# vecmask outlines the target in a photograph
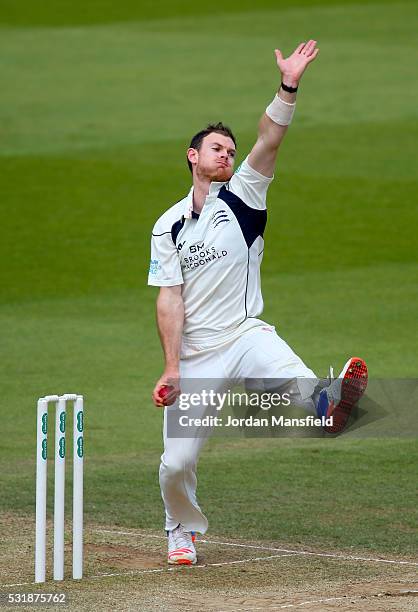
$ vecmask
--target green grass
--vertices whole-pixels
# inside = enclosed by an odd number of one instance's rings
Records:
[[[146,287],[150,230],[159,214],[188,191],[190,179],[184,153],[192,134],[208,121],[222,119],[234,127],[242,159],[254,141],[258,117],[272,96],[278,80],[272,51],[277,45],[287,53],[302,38],[313,35],[320,41],[321,55],[303,80],[295,121],[285,141],[269,196],[270,212],[263,269],[264,315],[314,370],[323,375],[331,362],[339,369],[348,354],[364,355],[374,378],[417,377],[418,361],[414,341],[418,279],[416,236],[418,187],[415,157],[417,134],[417,84],[411,80],[417,10],[413,3],[289,5],[264,2],[254,12],[248,3],[230,3],[221,19],[202,5],[147,4],[139,16],[137,4],[62,3],[59,14],[45,3],[33,10],[34,4],[3,2],[1,38],[0,158],[2,193],[0,326],[2,349],[2,391],[0,455],[2,490],[0,509],[33,514],[34,494],[35,402],[44,393],[78,390],[86,395],[86,515],[92,521],[160,529],[163,510],[156,481],[161,441],[161,413],[150,405],[150,392],[163,364],[154,322],[155,290]],[[211,441],[200,459],[199,497],[214,532],[227,536],[261,538],[340,548],[356,547],[408,554],[416,547],[417,498],[412,485],[417,458],[416,442],[406,439]]]
[[[45,0],[39,5],[27,0],[20,0],[18,4],[12,0],[2,0],[0,23],[11,25],[28,26],[40,25],[57,26],[109,23],[121,21],[125,22],[138,21],[142,22],[159,18],[175,18],[181,15],[181,22],[189,16],[206,17],[210,15],[215,15],[217,25],[221,25],[226,14],[232,13],[235,19],[242,12],[247,13],[253,10],[255,4],[249,0],[233,0],[223,5],[214,5],[192,2],[188,0],[179,0],[175,3],[165,2],[155,3],[151,0],[143,0],[139,2],[132,0],[121,0],[116,3],[109,0],[91,0],[87,3],[62,0],[58,5],[51,0]],[[312,4],[307,0],[260,0],[257,5],[264,10],[273,9],[282,9],[291,6],[303,7]],[[336,0],[321,0],[320,5],[326,6],[333,5]],[[202,23],[199,28],[204,29],[206,24]],[[356,0],[355,4],[363,1]]]

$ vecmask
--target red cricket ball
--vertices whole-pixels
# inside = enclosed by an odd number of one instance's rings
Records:
[[[165,399],[170,392],[174,389],[174,387],[170,385],[164,385],[159,389],[158,394],[159,397],[164,405],[168,405],[165,400]],[[170,402],[173,403],[175,402]]]

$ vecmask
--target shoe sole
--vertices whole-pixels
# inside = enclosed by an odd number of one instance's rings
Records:
[[[179,549],[172,552],[168,555],[167,560],[169,564],[176,565],[194,565],[197,561],[196,554],[193,560],[185,557],[180,557],[187,552],[191,553],[192,551],[189,549],[185,550]],[[170,556],[177,552],[177,556]]]
[[[342,372],[343,376],[341,386],[341,400],[335,405],[331,403],[327,411],[326,417],[333,416],[333,425],[324,427],[325,431],[329,433],[338,433],[344,429],[353,408],[366,390],[368,379],[368,371],[367,366],[364,360],[357,357],[352,357],[345,365]]]

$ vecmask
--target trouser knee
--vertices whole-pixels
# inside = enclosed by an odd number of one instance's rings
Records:
[[[184,457],[167,459],[163,457],[160,466],[159,474],[160,476],[160,482],[169,480],[174,481],[183,478],[185,474],[195,471],[196,461],[191,457]]]

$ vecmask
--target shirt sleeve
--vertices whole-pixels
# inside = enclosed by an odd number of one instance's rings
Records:
[[[155,286],[173,286],[183,284],[183,279],[180,262],[177,250],[172,240],[171,231],[163,231],[158,221],[152,232],[151,247],[151,258],[148,279],[148,285]]]
[[[266,177],[254,169],[248,164],[248,155],[231,178],[229,182],[229,189],[250,207],[261,210],[266,209],[266,200],[267,190],[274,177]]]

